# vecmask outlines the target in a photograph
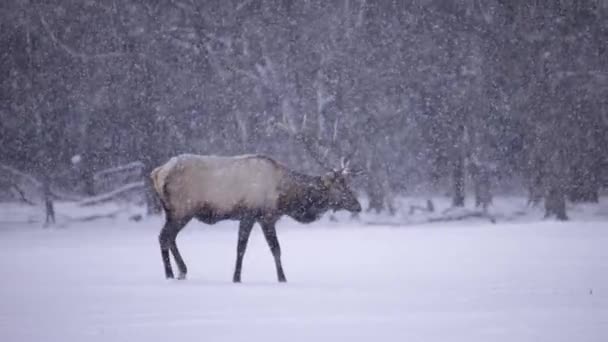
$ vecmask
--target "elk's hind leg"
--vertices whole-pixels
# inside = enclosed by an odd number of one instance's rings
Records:
[[[176,242],[177,235],[186,224],[188,223],[189,219],[176,220],[168,218],[163,228],[160,233],[159,238],[162,259],[165,270],[166,279],[174,278],[174,276],[169,256],[169,250],[172,253],[179,271],[178,279],[186,279],[187,268],[179,251]]]
[[[174,276],[170,260],[169,253],[169,248],[172,232],[172,225],[169,219],[167,219],[166,222],[159,235],[159,240],[161,255],[162,260],[164,268],[166,278],[169,279],[174,278]]]
[[[178,279],[182,280],[186,278],[187,272],[187,267],[180,253],[176,242],[176,238],[179,233],[185,226],[189,221],[189,219],[182,219],[184,220],[177,221],[174,226],[173,232],[174,232],[171,236],[169,247],[171,252],[172,253],[178,268],[179,272]]]

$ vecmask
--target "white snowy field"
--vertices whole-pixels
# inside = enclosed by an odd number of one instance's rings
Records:
[[[236,222],[211,226],[192,222],[179,236],[178,243],[189,268],[189,278],[184,281],[164,279],[157,237],[161,224],[160,217],[136,223],[120,219],[104,219],[70,224],[62,228],[43,229],[37,224],[0,220],[0,341],[259,341],[608,341],[608,222],[599,220],[576,220],[566,223],[539,220],[526,222],[495,224],[479,220],[467,222],[398,226],[363,226],[356,221],[324,222],[303,226],[286,220],[278,223],[278,231],[288,283],[277,284],[272,256],[258,227],[253,232],[245,259],[242,284],[231,283],[236,246]]]

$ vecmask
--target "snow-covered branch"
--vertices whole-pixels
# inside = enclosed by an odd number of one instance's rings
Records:
[[[144,165],[141,161],[137,161],[116,167],[103,170],[95,173],[93,178],[97,180],[109,176],[113,174],[124,172],[137,172],[141,173],[142,169],[143,169]]]
[[[28,174],[6,165],[0,164],[0,170],[1,170],[18,177],[27,181],[33,185],[39,188],[42,186],[41,182],[32,176]]]
[[[112,191],[100,195],[85,199],[78,204],[81,206],[90,206],[111,201],[124,196],[131,193],[136,192],[143,192],[144,186],[145,186],[143,181],[136,182],[130,183]]]

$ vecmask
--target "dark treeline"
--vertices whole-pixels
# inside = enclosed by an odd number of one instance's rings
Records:
[[[462,205],[469,190],[479,205],[488,204],[493,193],[511,189],[526,191],[532,204],[545,199],[546,212],[565,219],[565,201],[598,201],[599,191],[608,181],[608,2],[600,0],[578,1],[466,1],[264,0],[214,1],[82,0],[46,1],[4,0],[0,6],[0,162],[67,191],[95,194],[91,179],[96,171],[135,161],[143,162],[145,174],[174,154],[183,152],[216,154],[265,153],[303,171],[321,171],[304,145],[312,142],[334,165],[342,155],[352,155],[352,164],[366,172],[355,183],[369,198],[372,210],[392,209],[395,194],[420,192],[450,194],[456,207]]]

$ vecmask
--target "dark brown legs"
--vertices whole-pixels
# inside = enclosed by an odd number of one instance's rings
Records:
[[[187,267],[180,253],[176,243],[176,237],[181,230],[189,221],[189,219],[179,220],[175,220],[168,218],[159,235],[160,250],[166,278],[174,278],[174,274],[172,268],[170,258],[170,253],[172,254],[179,271],[178,279],[186,279]],[[244,219],[240,221],[239,228],[237,248],[237,256],[233,278],[233,282],[237,283],[241,281],[241,275],[243,259],[246,251],[247,245],[255,220],[256,219]],[[274,258],[277,274],[278,282],[286,282],[286,278],[281,263],[281,251],[276,232],[274,221],[260,221],[263,232]]]
[[[187,268],[180,253],[176,244],[176,237],[180,230],[187,224],[189,220],[175,220],[168,218],[165,224],[159,235],[159,240],[161,255],[166,277],[167,279],[174,278],[174,276],[169,255],[169,250],[172,253],[179,271],[178,279],[185,279],[187,272]]]
[[[279,282],[286,282],[286,278],[281,263],[281,249],[277,238],[274,221],[259,221],[260,224],[267,242],[273,255],[277,272],[277,277]],[[238,242],[237,249],[237,256],[234,274],[233,278],[233,282],[237,283],[241,281],[241,274],[243,258],[246,250],[249,237],[255,221],[250,219],[245,219],[240,221]]]
[[[262,222],[261,224],[264,235],[272,253],[274,258],[277,273],[277,277],[279,282],[286,282],[286,278],[282,267],[281,260],[281,250],[279,242],[277,237],[274,223],[266,223]]]
[[[239,227],[237,249],[237,256],[235,268],[233,278],[233,282],[237,283],[241,281],[241,277],[242,263],[243,259],[246,249],[249,237],[255,221],[251,219],[244,219],[240,221]]]

